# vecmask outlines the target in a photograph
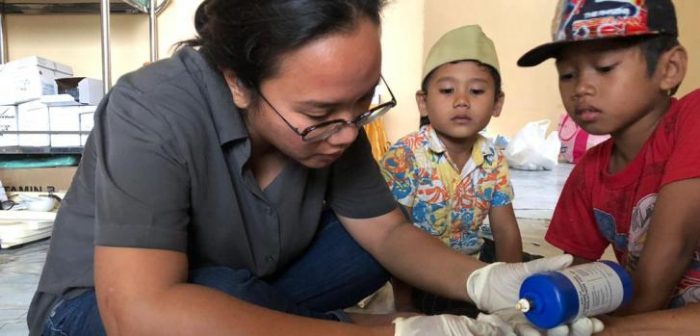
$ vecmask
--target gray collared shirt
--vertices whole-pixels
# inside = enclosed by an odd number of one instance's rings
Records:
[[[75,297],[93,285],[93,245],[162,249],[186,253],[191,268],[214,265],[248,269],[258,276],[273,274],[303,253],[315,234],[322,209],[326,205],[341,215],[353,218],[368,218],[384,214],[397,207],[379,172],[364,131],[336,163],[325,169],[309,169],[291,160],[269,186],[261,191],[247,164],[251,151],[250,140],[240,111],[233,104],[231,93],[220,72],[210,65],[199,52],[191,48],[183,48],[172,57],[124,76],[101,103],[95,115],[95,127],[89,139],[79,168],[55,221],[51,244],[39,285],[28,314],[31,335],[39,335],[49,312],[59,299]]]

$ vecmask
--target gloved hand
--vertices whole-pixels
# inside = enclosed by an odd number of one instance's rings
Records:
[[[576,320],[569,324],[560,326],[547,330],[542,330],[537,328],[528,321],[523,313],[513,308],[495,312],[491,314],[479,314],[477,321],[487,323],[497,327],[502,330],[510,326],[518,336],[540,336],[544,335],[551,336],[589,336],[594,333],[601,332],[604,328],[603,322],[596,318],[589,318],[583,317]]]
[[[491,312],[498,311],[514,307],[519,298],[519,290],[521,285],[525,278],[533,274],[548,271],[554,271],[563,269],[567,267],[572,263],[573,259],[571,255],[564,254],[559,256],[539,259],[524,263],[513,263],[509,264],[500,262],[490,264],[475,271],[468,277],[466,285],[468,295],[480,310]]]
[[[471,319],[465,316],[447,315],[435,315],[431,316],[416,316],[408,318],[398,318],[393,321],[395,328],[394,336],[514,336],[513,329],[506,324],[502,323],[501,326],[494,325],[486,321],[479,321]]]

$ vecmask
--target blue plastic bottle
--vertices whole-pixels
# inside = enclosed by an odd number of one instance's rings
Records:
[[[520,288],[520,299],[516,306],[533,325],[545,329],[549,329],[568,322],[580,317],[589,317],[607,313],[613,311],[629,302],[633,293],[632,281],[628,272],[619,264],[609,261],[600,261],[591,263],[574,266],[558,272],[548,272],[535,274],[525,279]]]

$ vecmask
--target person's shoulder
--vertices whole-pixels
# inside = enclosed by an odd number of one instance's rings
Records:
[[[688,100],[696,102],[694,103],[700,102],[700,88],[697,88],[691,91],[681,98],[681,101]]]
[[[186,129],[197,144],[203,140],[202,133],[208,131],[211,118],[209,114],[211,99],[212,81],[207,82],[205,75],[207,70],[213,74],[213,70],[204,68],[206,63],[198,52],[190,48],[189,50],[181,50],[171,57],[143,67],[122,77],[110,91],[96,113],[97,117],[102,120],[129,120],[161,138],[166,139],[182,136]]]
[[[211,95],[211,91],[216,85],[225,86],[222,79],[213,77],[220,76],[207,62],[201,53],[189,47],[185,47],[177,51],[173,56],[145,66],[121,77],[110,92],[109,104],[118,104],[122,106],[134,106],[140,109],[145,109],[155,114],[160,114],[168,118],[182,117],[187,120],[194,118],[197,113],[191,112],[205,110]]]
[[[677,103],[681,111],[693,110],[700,110],[700,88],[699,88],[692,91],[679,99],[678,99]]]
[[[394,161],[412,161],[416,160],[416,156],[423,156],[428,147],[425,143],[424,135],[422,133],[423,129],[412,132],[400,138],[393,144],[387,150],[382,157],[381,162],[387,162],[387,160]]]
[[[425,133],[425,129],[421,128],[419,131],[415,131],[407,134],[397,140],[391,147],[394,148],[403,148],[412,150],[415,149],[420,148],[425,146],[427,141],[427,137]]]
[[[172,99],[187,97],[191,97],[194,92],[201,84],[202,67],[206,64],[203,56],[193,49],[189,48],[183,48],[170,57],[144,66],[121,77],[114,86],[113,90],[121,90],[133,92],[145,97],[152,96],[159,98],[166,96]]]
[[[680,130],[691,128],[696,128],[700,123],[700,89],[696,89],[679,98],[671,98],[671,103],[668,108],[661,121],[664,129],[676,129],[676,132],[680,132]]]

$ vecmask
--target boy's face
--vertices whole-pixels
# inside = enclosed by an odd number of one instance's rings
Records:
[[[418,106],[422,115],[427,115],[433,128],[443,140],[459,142],[474,136],[487,126],[492,116],[499,116],[503,102],[502,93],[496,100],[495,81],[487,67],[472,61],[463,61],[461,62],[444,64],[433,71],[426,86],[427,92],[419,91],[416,95]]]
[[[559,79],[559,85],[562,101],[569,115],[586,131],[593,134],[615,134],[624,131],[641,119],[653,117],[648,113],[656,109],[663,96],[658,76],[648,76],[646,60],[639,45],[622,44],[618,41],[596,41],[594,42],[576,43],[563,49],[556,63]]]

